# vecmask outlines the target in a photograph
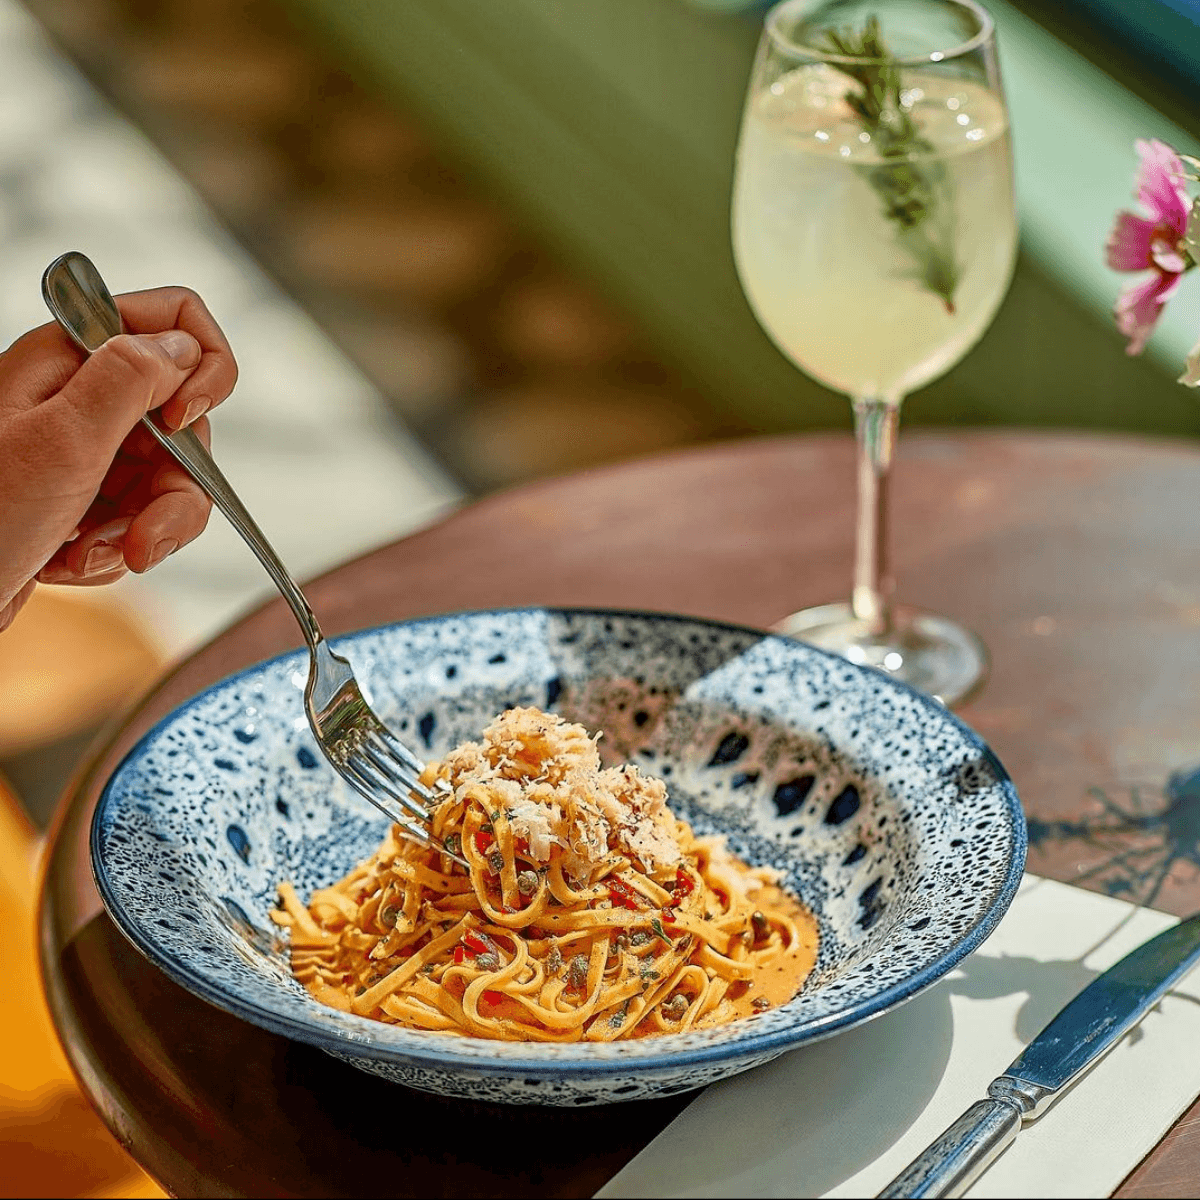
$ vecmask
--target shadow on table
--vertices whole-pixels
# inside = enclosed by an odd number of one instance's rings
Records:
[[[649,1153],[600,1194],[605,1196],[769,1194],[786,1179],[789,1196],[819,1196],[849,1179],[895,1144],[928,1104],[945,1072],[952,1044],[953,1025],[949,990],[937,986],[903,1007],[849,1031],[800,1048],[749,1073],[721,1082],[700,1095],[668,1135],[671,1143]]]
[[[959,973],[954,976],[949,985],[953,993],[975,1000],[991,1000],[1020,991],[1028,993],[1015,1019],[1014,1033],[1023,1044],[1032,1041],[1069,1000],[1099,976],[1099,971],[1087,968],[1080,959],[1044,961],[1024,956],[989,957],[977,954],[968,959]],[[1014,988],[1014,980],[1020,981]]]

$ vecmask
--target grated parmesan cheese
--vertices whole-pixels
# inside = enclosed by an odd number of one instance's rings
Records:
[[[548,864],[554,845],[562,850],[563,869],[578,884],[585,884],[615,851],[639,862],[648,872],[673,867],[682,860],[675,819],[667,805],[667,790],[662,780],[643,776],[635,765],[602,769],[596,745],[584,727],[534,708],[513,708],[500,715],[484,731],[480,741],[463,743],[432,769],[462,803],[476,797],[476,789],[487,789],[486,804],[502,810],[516,836],[526,838],[532,860]]]

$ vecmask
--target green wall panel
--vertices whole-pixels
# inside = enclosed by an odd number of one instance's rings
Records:
[[[559,257],[596,283],[637,320],[663,356],[684,370],[704,399],[764,430],[848,425],[848,405],[792,367],[763,335],[741,295],[729,244],[729,194],[740,109],[762,12],[724,13],[680,0],[291,0],[316,33],[337,45],[350,69],[423,119],[437,139]],[[1200,396],[1173,383],[1188,339],[1187,317],[1175,313],[1145,360],[1129,360],[1107,314],[1121,280],[1102,266],[1105,223],[1130,198],[1134,136],[1160,136],[1191,144],[1162,118],[1008,5],[997,3],[1002,60],[1013,109],[1024,250],[1009,297],[984,341],[959,367],[912,398],[907,419],[930,423],[1011,423],[1175,433],[1200,433]],[[1090,192],[1081,197],[1070,170],[1082,171]]]

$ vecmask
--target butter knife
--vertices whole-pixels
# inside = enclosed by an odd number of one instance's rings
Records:
[[[1035,1120],[1148,1013],[1170,988],[1200,961],[1200,917],[1198,913],[1140,946],[1092,982],[1060,1011],[1003,1074],[988,1086],[988,1098],[975,1103],[883,1190],[878,1197],[959,1197],[1013,1141],[1024,1124]]]

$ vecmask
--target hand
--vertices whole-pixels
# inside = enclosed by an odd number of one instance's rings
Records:
[[[164,425],[173,430],[190,424],[207,445],[209,433],[204,415],[228,396],[237,378],[237,367],[225,337],[200,298],[185,288],[163,288],[116,297],[127,330],[87,358],[55,323],[28,332],[0,356],[0,631],[5,630],[38,583],[92,585],[111,583],[129,571],[144,572],[200,534],[207,522],[212,504],[185,471],[138,422],[148,410],[159,408]]]

